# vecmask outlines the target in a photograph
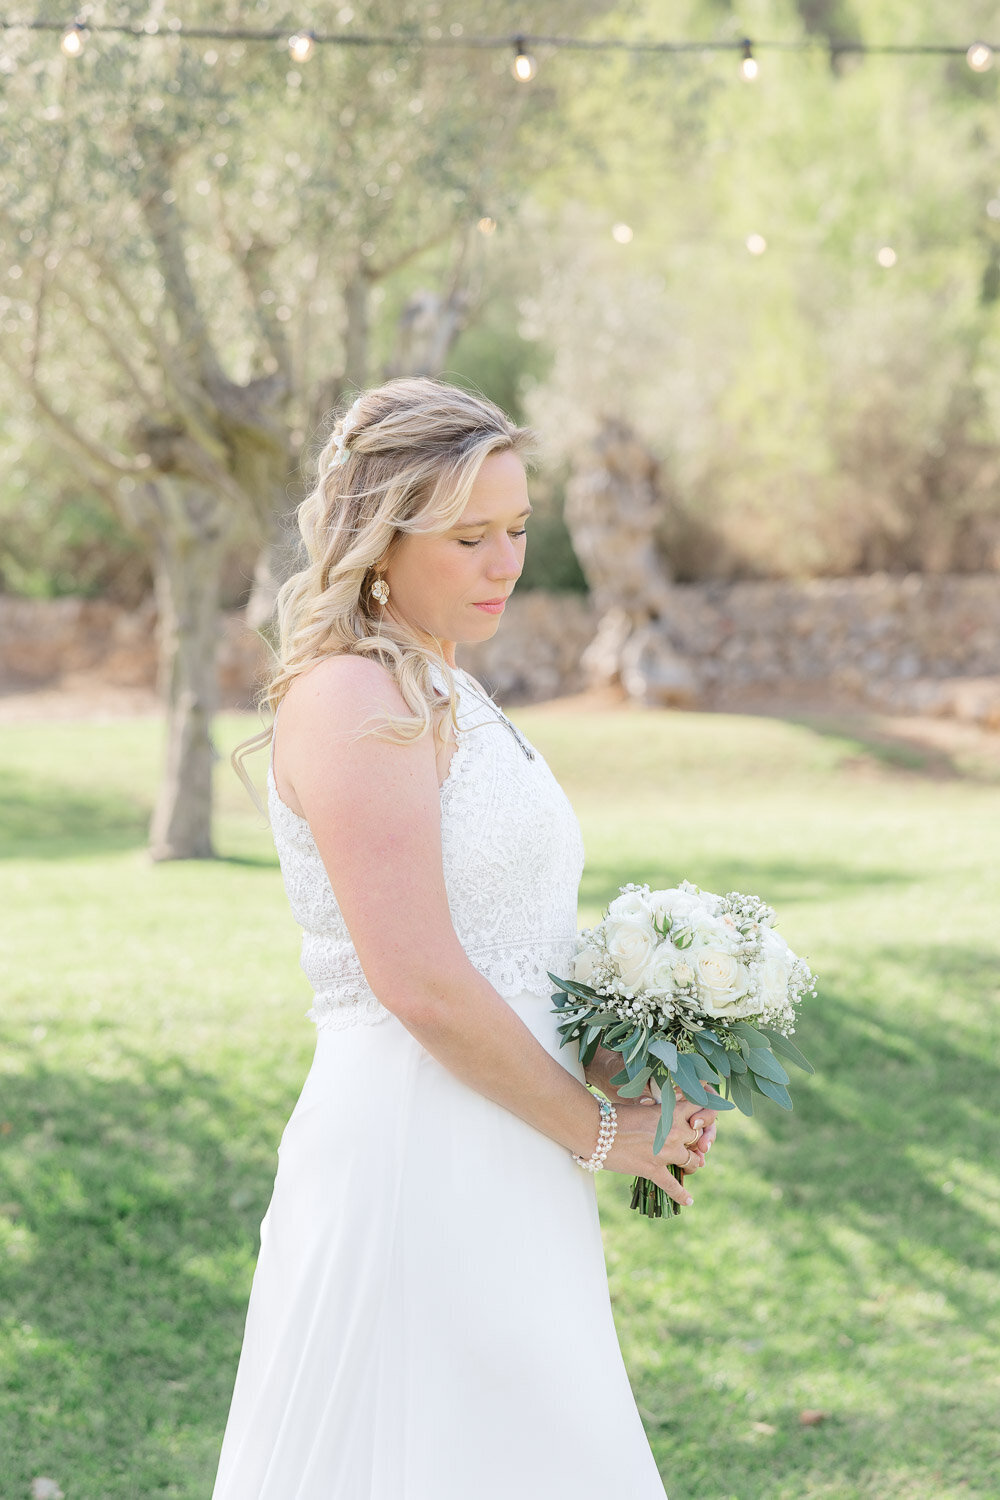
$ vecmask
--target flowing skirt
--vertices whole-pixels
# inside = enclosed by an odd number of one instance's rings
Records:
[[[612,1317],[593,1177],[576,1166],[566,1149],[453,1077],[392,1017],[378,1024],[319,1031],[312,1065],[281,1138],[273,1193],[260,1228],[260,1250],[212,1500],[601,1500],[664,1500],[664,1492],[630,1388]],[[576,1048],[560,1048],[549,1000],[526,992],[509,1002],[550,1053],[582,1081]]]

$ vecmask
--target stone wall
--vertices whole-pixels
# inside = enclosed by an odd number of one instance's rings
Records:
[[[648,625],[642,651],[635,651],[626,688],[641,701],[709,707],[737,706],[765,697],[822,704],[848,701],[899,712],[950,714],[1000,728],[1000,575],[891,575],[807,581],[672,585],[662,618]],[[155,682],[155,614],[151,605],[130,613],[100,601],[33,601],[0,596],[0,684],[5,690],[90,680],[147,688]],[[601,624],[588,597],[532,591],[513,596],[495,637],[480,646],[460,648],[461,662],[509,703],[530,702],[585,690],[589,680],[580,660]],[[263,647],[237,614],[226,615],[218,650],[223,703],[248,704],[265,661]]]
[[[7,692],[62,685],[72,689],[101,684],[116,688],[154,688],[157,675],[156,613],[152,599],[133,612],[103,601],[68,598],[52,600],[23,599],[0,594],[0,691]],[[253,696],[253,686],[264,665],[266,652],[257,636],[246,629],[241,612],[225,613],[218,648],[221,704],[228,707],[248,706]]]
[[[948,713],[1000,723],[1000,575],[889,575],[790,582],[747,582],[725,585],[691,585],[673,589],[673,606],[663,624],[673,647],[693,667],[701,698],[710,703],[762,690],[808,698],[851,698],[893,711]]]

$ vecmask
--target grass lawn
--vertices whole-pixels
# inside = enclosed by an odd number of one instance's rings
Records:
[[[1000,1079],[997,1044],[1000,991],[1000,784],[985,773],[941,778],[908,755],[809,724],[723,715],[518,711],[513,715],[548,759],[579,812],[587,849],[580,925],[593,922],[627,879],[752,890],[777,905],[782,932],[816,969],[821,989],[796,1033],[818,1074],[793,1076],[794,1115],[767,1106],[752,1122],[726,1114],[694,1207],[673,1223],[649,1223],[627,1210],[628,1181],[605,1173],[598,1180],[614,1311],[633,1385],[671,1500],[803,1500],[807,1497],[984,1497],[1000,1495]],[[160,748],[153,721],[5,726],[0,748],[0,1500],[27,1500],[34,1475],[55,1478],[69,1500],[208,1500],[230,1397],[263,1211],[271,1191],[278,1139],[312,1057],[307,991],[267,829],[222,761],[219,768],[218,863],[150,866],[142,849]],[[249,730],[247,719],[220,721],[223,751]],[[826,1413],[820,1425],[801,1425],[804,1408]]]

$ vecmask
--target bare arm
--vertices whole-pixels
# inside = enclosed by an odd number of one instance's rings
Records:
[[[600,1108],[590,1092],[542,1047],[523,1022],[468,960],[452,924],[443,877],[438,769],[430,735],[404,746],[356,732],[379,710],[407,713],[405,701],[383,667],[362,658],[340,656],[319,665],[292,685],[283,705],[274,765],[280,794],[306,816],[371,989],[430,1054],[464,1082],[570,1150],[589,1158],[597,1139]],[[692,1117],[710,1123],[710,1113],[684,1101],[675,1114],[675,1125],[658,1157],[651,1151],[657,1112],[631,1102],[618,1103],[619,1130],[606,1167],[647,1176],[683,1203],[689,1195],[668,1170],[670,1162],[691,1163],[682,1141]]]

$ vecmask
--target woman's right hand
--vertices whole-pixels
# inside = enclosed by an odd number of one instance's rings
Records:
[[[707,1143],[714,1137],[715,1112],[691,1102],[675,1088],[676,1101],[671,1128],[659,1153],[654,1153],[653,1146],[660,1115],[660,1107],[650,1108],[651,1099],[633,1101],[619,1100],[615,1102],[618,1124],[614,1142],[604,1162],[605,1168],[631,1176],[645,1177],[661,1188],[680,1205],[689,1206],[693,1201],[685,1184],[678,1181],[670,1169],[673,1164],[690,1174],[705,1164]]]

